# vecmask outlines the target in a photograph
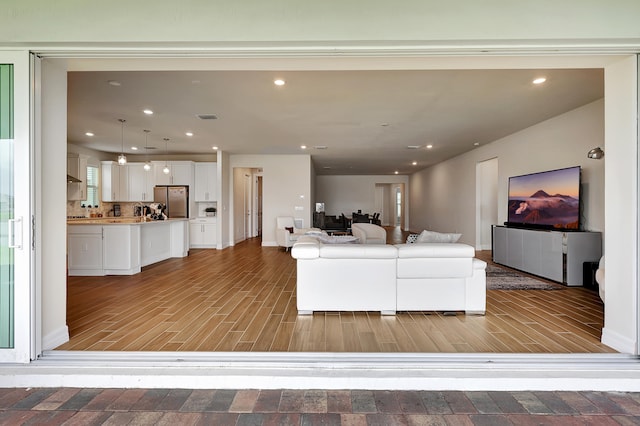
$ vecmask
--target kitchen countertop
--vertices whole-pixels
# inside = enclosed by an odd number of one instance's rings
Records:
[[[164,223],[174,221],[188,221],[190,218],[171,218],[164,220],[157,220],[147,219],[137,216],[128,217],[123,216],[119,217],[111,217],[81,218],[67,219],[67,225],[78,225],[89,224],[93,225],[98,224],[104,225],[123,224],[137,224]]]

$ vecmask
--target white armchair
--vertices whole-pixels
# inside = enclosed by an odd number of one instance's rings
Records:
[[[296,228],[294,218],[290,216],[284,217],[277,217],[276,232],[276,238],[278,246],[283,247],[287,250],[297,241],[298,237],[305,234],[310,231],[320,232],[321,230],[317,228]]]
[[[366,223],[353,223],[351,228],[353,236],[358,238],[358,242],[362,244],[386,244],[386,230],[382,227],[374,224]]]

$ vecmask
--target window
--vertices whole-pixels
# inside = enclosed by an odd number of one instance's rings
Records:
[[[88,166],[87,169],[87,189],[86,187],[87,198],[84,203],[85,205],[94,206],[98,205],[99,201],[98,194],[98,167],[92,166]]]

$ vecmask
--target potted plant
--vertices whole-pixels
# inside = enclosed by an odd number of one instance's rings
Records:
[[[208,207],[204,209],[206,216],[210,217],[216,215],[217,209],[214,207]]]

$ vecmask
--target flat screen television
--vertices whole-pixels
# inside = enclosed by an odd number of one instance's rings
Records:
[[[508,206],[508,219],[507,226],[513,226],[536,229],[580,230],[580,180],[581,170],[580,166],[566,168],[512,177],[509,178]]]

